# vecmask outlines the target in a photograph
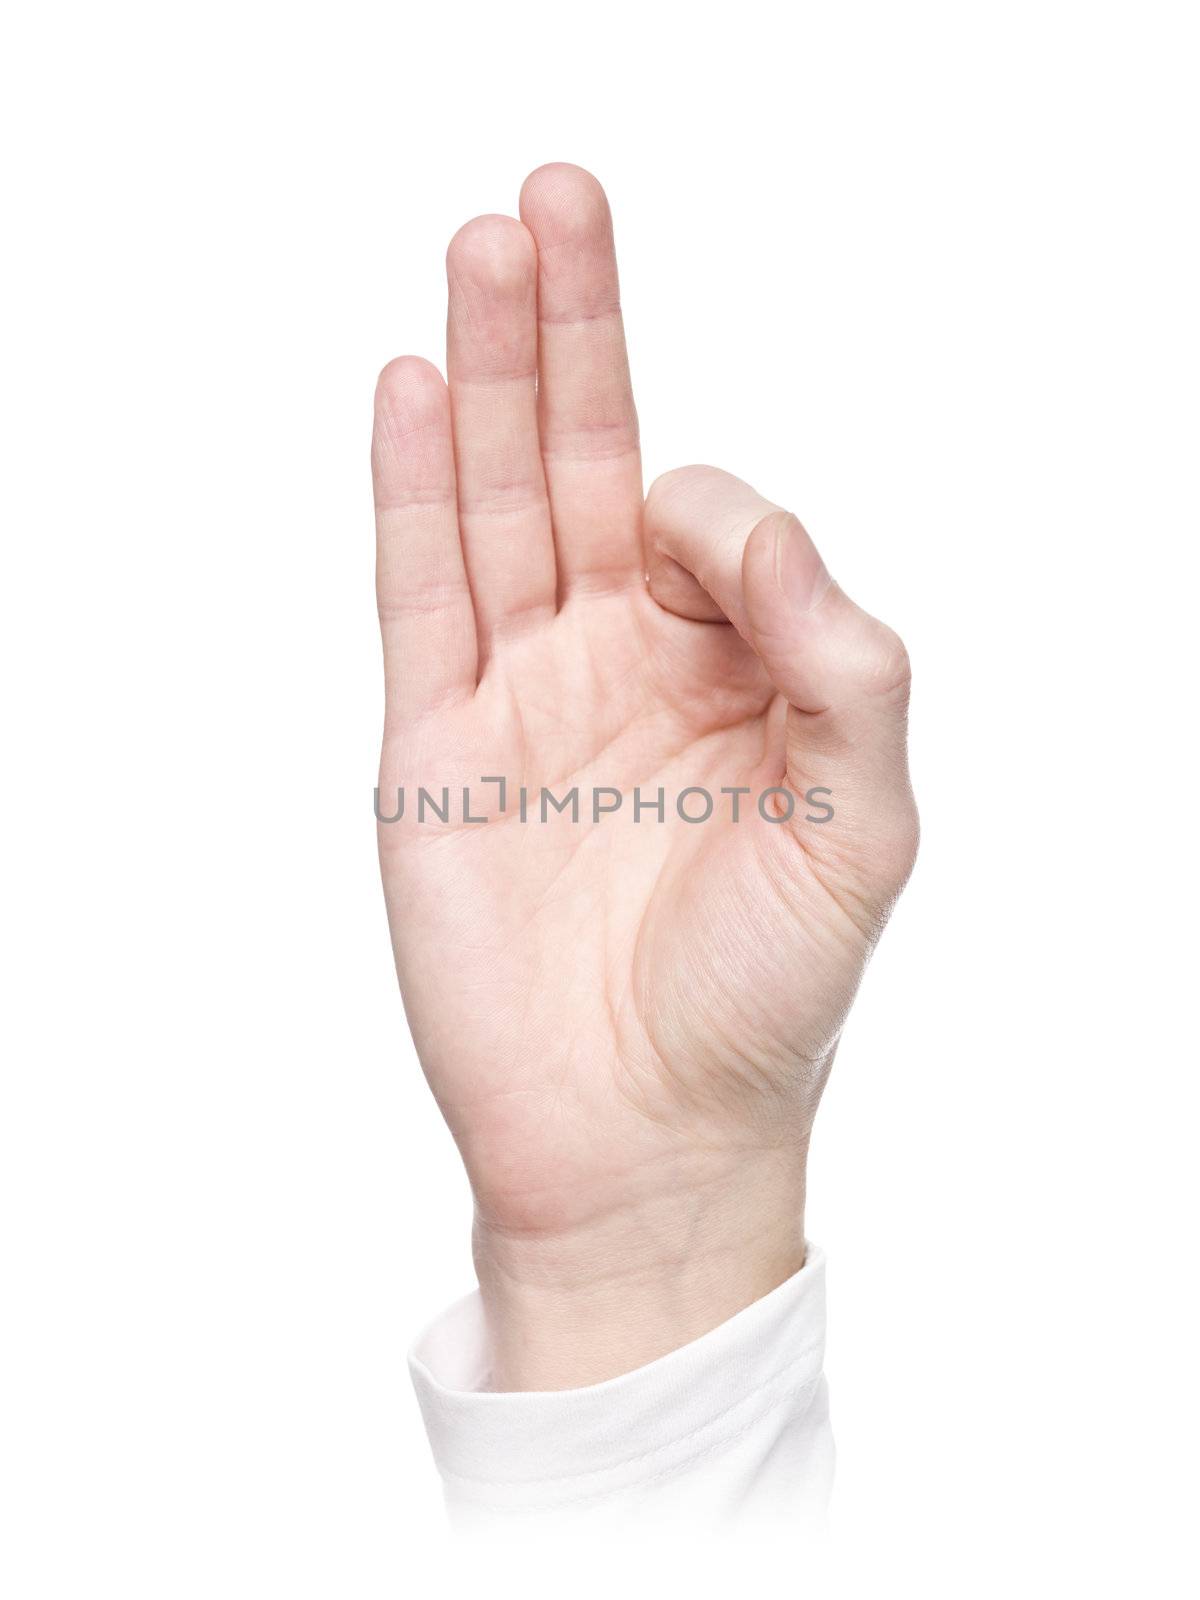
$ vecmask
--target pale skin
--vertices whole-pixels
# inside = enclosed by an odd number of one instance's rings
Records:
[[[558,163],[534,171],[521,190],[519,219],[486,215],[466,224],[449,244],[447,378],[417,356],[391,361],[378,380],[373,453],[386,702],[380,781],[382,814],[401,786],[409,797],[403,821],[379,825],[383,879],[402,994],[421,1063],[462,1154],[476,1202],[475,1256],[499,1389],[551,1389],[593,1383],[629,1371],[697,1337],[773,1289],[804,1264],[805,1164],[814,1115],[860,975],[914,861],[918,829],[905,756],[909,661],[898,636],[843,595],[797,518],[716,467],[689,465],[656,480],[645,497],[607,201],[594,177]],[[519,821],[517,787],[581,790],[581,816]],[[419,787],[470,791],[475,824],[414,817]],[[682,822],[673,798],[692,785],[719,797],[708,822]],[[666,795],[665,818],[632,816],[633,789]],[[590,796],[598,787],[622,792],[621,811],[593,820]],[[747,788],[736,824],[722,788]],[[496,785],[480,785],[485,774],[507,778],[506,814]],[[805,797],[828,789],[829,821]]]

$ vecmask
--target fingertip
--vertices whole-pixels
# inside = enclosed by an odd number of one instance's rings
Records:
[[[415,463],[423,463],[439,481],[445,477],[444,464],[450,430],[449,392],[443,376],[431,362],[412,354],[392,359],[380,372],[375,389],[372,458],[377,475],[385,479],[417,469]]]
[[[417,355],[402,355],[391,360],[383,367],[377,379],[375,393],[375,408],[377,412],[409,413],[420,416],[439,408],[446,391],[445,381],[437,367],[431,362]]]
[[[453,236],[447,250],[447,268],[452,281],[457,278],[493,291],[524,290],[533,279],[536,271],[536,245],[528,228],[520,220],[500,214],[485,214],[468,221]]]
[[[543,165],[529,175],[522,186],[520,198],[520,213],[536,237],[540,247],[574,238],[585,238],[608,232],[611,226],[610,208],[604,189],[597,178],[585,169],[570,163],[557,162]]]

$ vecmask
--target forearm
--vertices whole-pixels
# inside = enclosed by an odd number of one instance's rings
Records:
[[[567,1232],[514,1232],[480,1217],[475,1226],[474,1250],[491,1355],[491,1387],[501,1390],[553,1390],[598,1383],[644,1365],[699,1338],[780,1285],[804,1266],[804,1149],[730,1163],[690,1186],[662,1191]]]

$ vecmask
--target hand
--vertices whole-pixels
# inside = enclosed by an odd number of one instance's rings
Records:
[[[578,168],[552,164],[525,181],[518,220],[489,215],[467,224],[449,245],[448,387],[434,367],[412,356],[391,362],[378,382],[373,453],[386,701],[379,812],[404,818],[379,824],[383,876],[401,989],[420,1059],[466,1164],[476,1202],[475,1253],[501,1387],[560,1387],[601,1380],[695,1338],[782,1281],[802,1264],[805,1157],[814,1114],[861,971],[912,865],[918,832],[904,753],[909,670],[902,643],[833,584],[801,523],[737,479],[710,467],[685,467],[656,481],[643,505],[637,426],[625,351],[609,210],[599,183]],[[693,787],[714,797],[708,821],[681,821],[676,797]],[[417,816],[418,787],[451,800],[450,821]],[[559,798],[579,787],[579,820],[540,806],[543,786]],[[693,793],[683,808],[698,817],[706,801]]]

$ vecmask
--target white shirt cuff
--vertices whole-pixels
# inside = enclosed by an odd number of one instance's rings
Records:
[[[455,1304],[427,1329],[408,1356],[412,1377],[453,1520],[462,1524],[586,1513],[619,1516],[636,1508],[688,1519],[758,1513],[820,1523],[832,1479],[833,1453],[822,1367],[825,1319],[823,1254],[810,1244],[803,1269],[779,1287],[699,1339],[633,1372],[586,1388],[547,1392],[494,1392],[488,1388],[489,1353],[479,1292]]]

